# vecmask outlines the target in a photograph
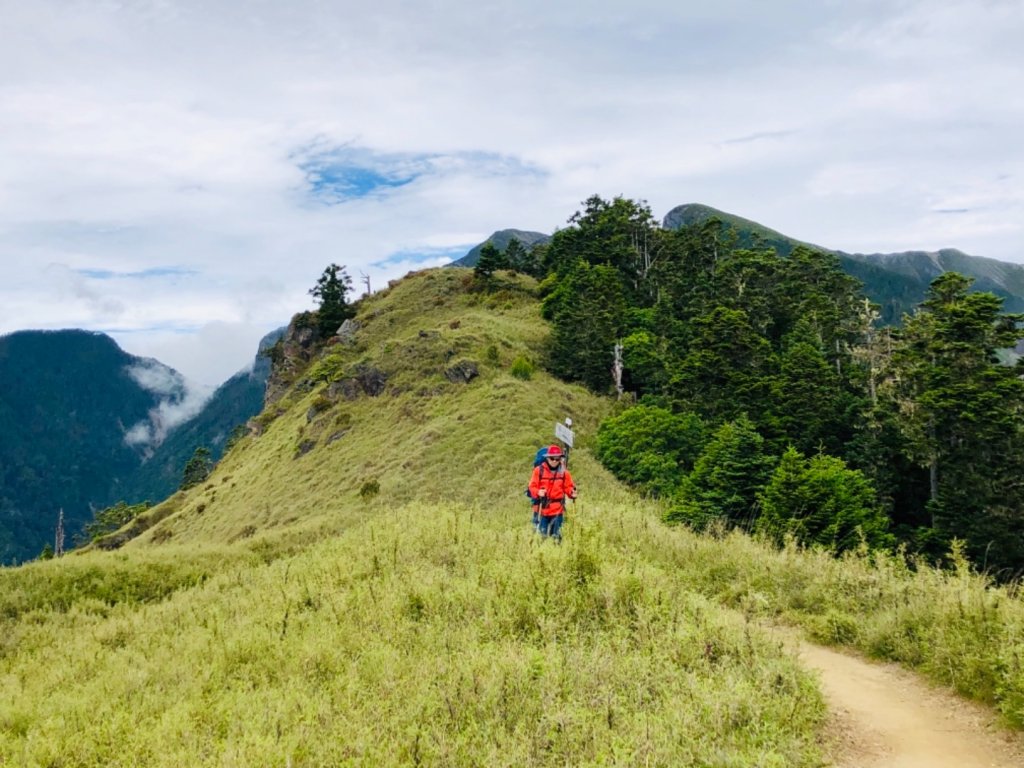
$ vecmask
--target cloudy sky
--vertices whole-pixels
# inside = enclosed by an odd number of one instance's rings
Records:
[[[0,334],[24,328],[85,328],[109,332],[128,352],[158,358],[200,384],[218,384],[251,360],[260,336],[312,305],[307,292],[329,262],[345,264],[358,285],[365,274],[375,289],[409,270],[455,259],[498,228],[554,231],[592,194],[646,199],[659,218],[678,203],[701,202],[757,221],[795,237],[842,250],[867,252],[956,247],[973,254],[1024,263],[1024,0],[779,0],[632,0],[407,1],[291,0],[0,0]]]

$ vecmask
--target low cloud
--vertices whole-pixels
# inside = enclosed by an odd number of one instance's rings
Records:
[[[136,423],[125,432],[125,444],[143,448],[148,454],[164,441],[171,430],[197,415],[213,393],[211,388],[193,386],[179,373],[153,359],[130,366],[126,371],[142,388],[160,397],[157,405],[148,412],[147,419]]]

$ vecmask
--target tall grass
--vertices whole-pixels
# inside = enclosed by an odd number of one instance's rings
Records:
[[[652,520],[642,527],[647,556],[678,570],[686,588],[762,621],[782,622],[803,627],[811,639],[825,644],[855,648],[874,658],[899,662],[969,698],[994,706],[1011,727],[1024,728],[1024,605],[1015,586],[997,587],[957,555],[955,570],[938,569],[924,562],[910,561],[902,555],[852,550],[840,559],[821,549],[803,549],[792,543],[781,550],[738,531],[723,535],[666,536]]]
[[[821,764],[816,734],[825,712],[813,681],[786,652],[743,618],[683,589],[677,570],[649,561],[633,541],[609,534],[636,513],[619,510],[593,519],[578,515],[563,546],[540,542],[527,530],[525,509],[413,505],[370,517],[333,539],[263,565],[237,560],[201,584],[173,593],[159,604],[120,603],[99,614],[83,606],[38,613],[0,660],[0,759],[15,765],[109,766],[252,765],[573,765],[808,766]]]

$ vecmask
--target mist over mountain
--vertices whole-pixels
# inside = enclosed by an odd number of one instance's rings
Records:
[[[51,542],[61,508],[69,531],[75,531],[91,518],[92,510],[119,497],[123,481],[139,466],[154,439],[165,429],[169,418],[186,399],[186,392],[178,374],[154,361],[129,355],[103,334],[75,330],[19,332],[0,338],[0,562],[7,563],[37,554],[45,542]]]
[[[161,501],[179,485],[182,468],[197,446],[204,445],[218,458],[233,427],[259,412],[270,363],[259,356],[253,370],[237,374],[213,393],[191,389],[181,374],[158,361],[127,354],[107,335],[79,330],[21,331],[0,338],[0,564],[16,562],[38,555],[45,544],[54,542],[54,531],[61,509],[64,514],[68,545],[96,511],[118,501]]]
[[[125,482],[127,495],[136,500],[159,501],[174,492],[181,484],[183,468],[198,446],[208,448],[214,462],[221,457],[234,430],[243,426],[247,420],[261,411],[271,366],[269,351],[286,330],[281,328],[270,333],[261,340],[251,369],[238,372],[215,390],[194,415],[169,432],[161,443],[133,474]]]

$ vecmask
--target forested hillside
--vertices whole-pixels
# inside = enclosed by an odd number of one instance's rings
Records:
[[[189,391],[182,376],[157,361],[127,354],[107,335],[75,330],[59,331],[23,331],[0,338],[0,565],[37,557],[46,545],[53,548],[60,511],[64,513],[65,546],[70,548],[96,513],[116,503],[159,502],[181,485],[183,469],[197,447],[208,449],[213,460],[219,458],[233,429],[261,410],[270,361],[258,355],[254,370],[243,372],[229,380],[207,400]]]
[[[970,290],[991,292],[1004,299],[1004,309],[1009,312],[1024,312],[1024,266],[966,254],[948,247],[935,252],[918,251],[866,254],[848,252],[810,243],[779,232],[754,221],[701,204],[692,203],[674,207],[662,219],[661,227],[671,230],[701,226],[715,219],[722,230],[722,237],[735,248],[762,250],[769,249],[784,257],[800,246],[836,255],[842,271],[859,281],[864,294],[876,305],[881,323],[888,325],[899,325],[904,315],[912,312],[925,298],[931,281],[946,271],[955,271],[975,280]],[[514,239],[519,242],[512,248],[528,251],[549,241],[551,236],[535,232],[510,229],[496,232],[449,266],[476,267],[485,246],[491,245],[495,251],[504,253]]]
[[[724,231],[734,238],[734,246],[742,248],[770,249],[782,256],[787,256],[795,249],[801,246],[834,254],[844,272],[860,281],[864,293],[877,305],[881,321],[886,324],[900,324],[904,314],[910,313],[925,299],[930,282],[946,271],[956,271],[975,280],[971,290],[991,292],[1004,299],[1005,309],[1011,312],[1024,312],[1024,266],[966,254],[956,249],[946,248],[936,252],[914,251],[869,254],[851,253],[805,242],[778,232],[753,221],[700,204],[685,204],[672,209],[663,219],[663,227],[673,229],[702,225],[713,219],[719,221]]]
[[[0,526],[0,564],[37,556],[47,542],[53,543],[59,512],[63,508],[68,534],[67,546],[71,546],[71,536],[92,518],[93,510],[119,500],[131,474],[139,466],[145,446],[125,440],[128,432],[138,425],[149,429],[151,412],[162,402],[178,402],[184,391],[175,389],[172,373],[155,363],[126,354],[108,336],[81,331],[19,332],[0,338]],[[160,388],[151,385],[150,374],[161,379]]]
[[[971,279],[949,271],[934,279],[923,302],[899,329],[880,325],[878,312],[833,254],[800,245],[783,257],[773,249],[739,242],[716,218],[677,230],[658,227],[646,205],[619,198],[609,201],[594,197],[546,244],[532,250],[529,261],[540,278],[544,317],[553,324],[546,364],[553,373],[603,394],[611,392],[618,345],[621,390],[638,403],[603,425],[596,448],[609,467],[647,493],[670,500],[668,519],[703,529],[714,523],[759,531],[781,542],[787,535],[842,551],[862,544],[883,549],[897,544],[938,559],[959,539],[975,564],[1010,579],[1024,568],[1024,491],[1018,480],[1024,467],[1024,385],[1016,368],[1001,364],[998,353],[1016,345],[1018,317],[1004,313],[1000,297],[971,290]]]

